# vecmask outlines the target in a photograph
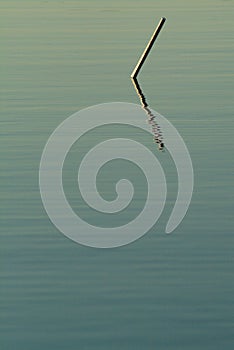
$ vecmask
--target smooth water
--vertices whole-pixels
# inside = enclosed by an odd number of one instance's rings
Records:
[[[2,56],[1,65],[1,233],[1,325],[0,348],[4,350],[99,349],[203,349],[233,349],[234,338],[233,281],[233,84],[233,1],[185,1],[181,0],[109,1],[18,1],[1,1]],[[106,199],[112,200],[115,195],[112,183],[127,175],[136,187],[136,201],[127,212],[108,218],[106,214],[99,215],[80,202],[76,186],[76,167],[83,153],[87,152],[91,144],[113,137],[134,137],[152,150],[164,168],[168,184],[168,199],[162,216],[158,222],[144,237],[129,245],[114,249],[95,249],[82,246],[66,238],[52,225],[42,205],[38,183],[38,173],[41,154],[48,137],[59,124],[77,110],[100,103],[118,101],[140,103],[129,76],[150,36],[161,16],[168,18],[165,27],[138,77],[151,107],[166,117],[177,129],[187,144],[194,166],[195,184],[193,198],[188,212],[183,221],[171,235],[164,234],[166,224],[175,200],[177,185],[176,171],[167,152],[159,152],[148,134],[137,132],[130,127],[125,129],[102,128],[82,139],[80,145],[74,145],[66,162],[64,178],[64,187],[72,206],[83,218],[99,225],[122,224],[137,215],[144,202],[146,185],[144,175],[133,165],[121,160],[113,161],[105,167],[99,177],[99,187]]]

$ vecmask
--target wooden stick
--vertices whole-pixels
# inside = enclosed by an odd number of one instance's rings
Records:
[[[131,78],[136,78],[139,72],[147,57],[153,45],[161,30],[166,20],[166,18],[162,17],[150,40],[138,62],[131,75]]]

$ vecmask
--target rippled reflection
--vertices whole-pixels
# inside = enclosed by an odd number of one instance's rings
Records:
[[[156,121],[156,117],[150,109],[147,103],[145,95],[144,95],[137,78],[131,78],[132,82],[137,93],[139,97],[142,107],[145,111],[147,114],[148,118],[148,122],[151,126],[153,135],[154,142],[158,144],[158,147],[160,151],[164,150],[164,145],[162,133],[159,125]]]

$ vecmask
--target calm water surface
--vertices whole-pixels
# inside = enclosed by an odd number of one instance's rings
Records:
[[[1,350],[100,349],[176,349],[233,350],[234,305],[233,258],[233,85],[233,1],[197,1],[173,0],[117,1],[1,1],[2,56],[1,75],[1,195]],[[128,176],[136,187],[135,202],[126,213],[109,218],[93,211],[80,202],[75,183],[75,165],[92,144],[112,137],[129,136],[143,143],[156,154],[165,171],[168,184],[168,197],[164,212],[157,224],[142,238],[130,245],[118,249],[98,250],[75,244],[60,233],[49,220],[42,205],[38,185],[38,169],[42,150],[51,132],[67,117],[78,110],[99,103],[116,101],[140,103],[128,77],[161,15],[168,18],[166,24],[139,77],[150,106],[168,118],[183,137],[192,157],[195,175],[195,186],[192,202],[186,217],[172,235],[168,236],[163,232],[175,200],[177,185],[176,171],[167,152],[159,153],[148,134],[137,132],[130,127],[125,129],[101,128],[82,139],[80,145],[74,145],[66,162],[64,184],[71,205],[83,218],[99,225],[123,223],[137,215],[145,200],[146,183],[143,174],[133,165],[120,160],[108,164],[100,174],[99,185],[105,198],[112,200],[114,195],[112,181]]]

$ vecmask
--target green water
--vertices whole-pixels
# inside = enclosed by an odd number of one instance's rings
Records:
[[[234,289],[233,274],[233,55],[233,1],[185,1],[181,0],[109,1],[29,1],[1,1],[1,121],[1,307],[0,348],[4,350],[99,349],[173,349],[232,350],[234,341],[233,296]],[[168,199],[162,216],[156,225],[142,238],[132,244],[116,249],[98,250],[79,245],[64,237],[50,222],[42,205],[38,184],[38,170],[42,151],[49,136],[60,123],[77,110],[100,103],[116,101],[139,103],[138,97],[128,77],[161,15],[168,20],[140,75],[140,81],[151,107],[165,116],[177,129],[187,144],[194,166],[195,184],[193,198],[187,215],[172,235],[165,235],[165,227],[175,200],[176,188],[176,173],[168,153],[159,153],[147,134],[139,133],[135,137],[154,151],[163,166],[168,182]],[[84,205],[78,205],[74,177],[74,165],[92,142],[121,135],[134,136],[132,128],[116,131],[107,127],[82,140],[82,147],[75,144],[67,161],[64,183],[71,204],[87,220],[105,226],[105,219]],[[128,211],[112,219],[113,224],[123,223],[138,213],[145,198],[145,178],[135,167],[120,161],[113,162],[100,173],[99,185],[106,199],[113,199],[112,175],[114,183],[122,172],[137,184],[136,201]]]

